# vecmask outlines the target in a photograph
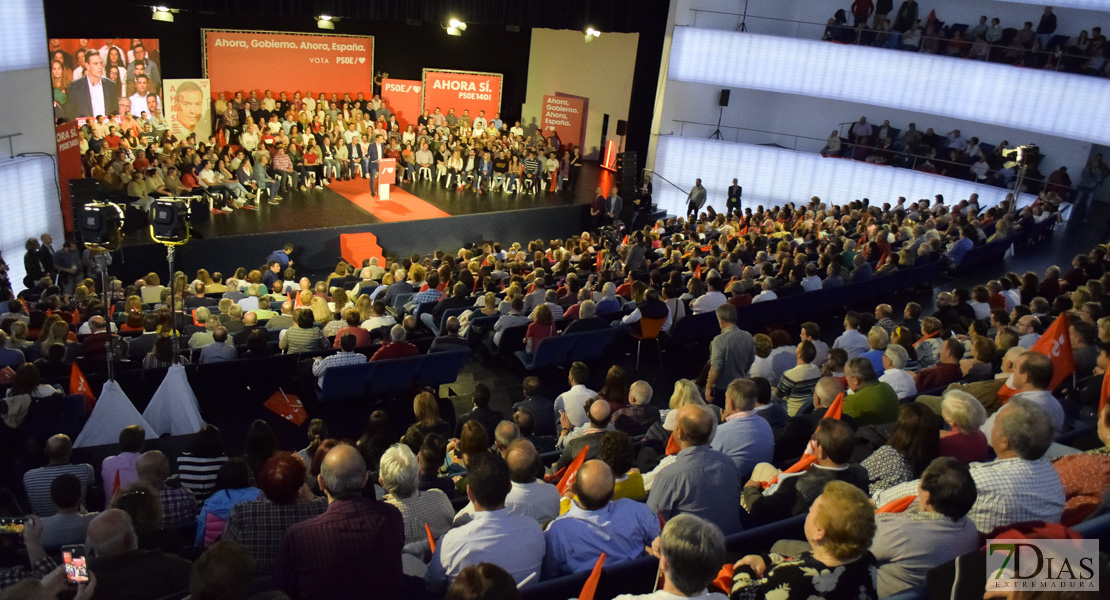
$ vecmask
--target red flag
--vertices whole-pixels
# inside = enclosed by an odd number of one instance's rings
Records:
[[[843,413],[843,406],[845,398],[845,393],[841,392],[834,400],[825,413],[825,418],[830,418],[840,420]]]
[[[121,487],[120,472],[118,468],[114,476],[114,480],[112,486],[112,492],[111,496],[114,500],[119,492]]]
[[[308,418],[305,409],[298,396],[285,394],[283,390],[279,388],[264,404],[265,407],[297,426],[302,425]]]
[[[606,558],[606,554],[602,552],[594,566],[590,575],[584,584],[579,596],[579,600],[593,600],[596,593],[598,584]]]
[[[429,543],[431,552],[434,553],[436,549],[436,542],[429,525],[426,522],[424,525],[426,533]]]
[[[708,588],[718,590],[722,593],[727,594],[731,593],[734,576],[734,563],[726,563],[721,568],[716,578],[709,584]]]
[[[1070,375],[1074,373],[1076,369],[1070,341],[1069,327],[1066,313],[1062,313],[1029,350],[1038,352],[1049,357],[1053,364],[1053,377],[1049,389],[1054,389]]]
[[[653,230],[652,228],[652,233],[657,233],[659,229],[659,225],[658,220],[654,225]]]
[[[557,484],[560,494],[564,494],[569,484],[571,479],[586,461],[588,447],[584,446],[572,462],[568,466]]]
[[[666,445],[665,454],[666,456],[676,455],[681,449],[678,445],[674,438],[673,432],[669,437]]]
[[[1102,383],[1100,396],[1099,409],[1098,415],[1101,417],[1103,411],[1110,399],[1110,371],[1109,369],[1106,375],[1105,373]]]
[[[1012,397],[1018,393],[1018,390],[1010,386],[1009,380],[1007,380],[999,390],[998,395],[1000,402],[1003,405],[1007,404]]]
[[[877,509],[875,513],[902,513],[916,500],[917,496],[915,495],[911,495],[887,503]]]
[[[925,335],[915,342],[913,343],[913,347],[917,347],[921,343],[926,340],[936,337],[940,334],[940,330]]]
[[[86,413],[90,414],[96,403],[96,398],[93,394],[87,379],[79,366],[76,362],[72,365],[70,381],[70,394],[81,394],[85,397],[86,405]]]
[[[792,474],[808,470],[809,467],[817,461],[816,455],[806,454],[801,457],[796,463],[784,471],[779,474]],[[778,475],[769,482],[761,482],[763,488],[766,489],[778,482]]]
[[[626,234],[623,239],[622,241],[622,245],[626,245],[628,244],[629,236]]]
[[[603,262],[603,255],[601,251],[596,252],[596,268],[599,272],[601,270]]]
[[[693,273],[693,277],[699,279],[700,279],[701,275],[701,263],[697,264]]]

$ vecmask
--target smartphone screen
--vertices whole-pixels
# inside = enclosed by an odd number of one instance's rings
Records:
[[[26,520],[25,518],[2,518],[0,521],[0,533],[7,534],[19,534],[23,532]]]
[[[79,545],[63,546],[62,553],[68,582],[73,583],[82,583],[88,581],[88,574],[85,555],[83,546]]]

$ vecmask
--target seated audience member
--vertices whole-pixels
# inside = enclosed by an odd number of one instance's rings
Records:
[[[195,545],[199,547],[206,547],[220,537],[225,529],[227,521],[234,506],[241,503],[258,499],[262,492],[253,485],[252,471],[246,460],[237,457],[229,460],[221,466],[218,472],[213,493],[203,504],[197,518]]]
[[[88,568],[95,576],[97,597],[138,600],[148,598],[158,598],[185,591],[188,587],[191,563],[184,559],[161,551],[138,549],[138,538],[130,516],[121,509],[111,508],[97,515],[88,525],[85,545],[88,556]]]
[[[609,323],[597,316],[597,311],[596,304],[591,300],[585,300],[578,305],[577,318],[570,323],[563,332],[564,334],[581,333],[606,329],[610,326]],[[568,318],[566,312],[563,317]]]
[[[966,464],[952,458],[936,458],[923,472],[918,488],[916,503],[904,512],[877,514],[875,535],[870,550],[878,563],[877,590],[879,597],[889,597],[907,589],[924,586],[928,570],[979,548],[979,534],[967,515],[977,499],[976,485]]]
[[[855,358],[870,350],[870,345],[867,336],[857,330],[861,325],[860,314],[849,311],[846,315],[843,323],[845,331],[834,341],[833,348],[843,349],[847,352],[849,360]]]
[[[136,464],[136,471],[140,481],[147,484],[157,492],[162,505],[164,527],[171,528],[182,526],[192,526],[197,516],[198,508],[196,498],[189,489],[181,487],[178,479],[174,478],[171,485],[166,484],[170,474],[170,466],[165,454],[155,449],[142,454]]]
[[[715,418],[707,408],[691,404],[678,409],[673,439],[680,449],[675,460],[655,477],[648,499],[648,506],[665,520],[679,514],[691,514],[705,518],[719,527],[728,535],[740,530],[739,513],[738,476],[735,464],[729,457],[709,447]]]
[[[872,364],[877,374],[881,376],[883,372],[883,353],[889,344],[889,333],[882,327],[876,325],[871,327],[867,335],[869,345],[870,349],[859,356],[869,359]]]
[[[725,557],[725,539],[719,528],[704,519],[691,515],[679,515],[667,521],[662,531],[647,550],[651,554],[659,559],[659,571],[663,579],[661,590],[652,594],[617,596],[615,600],[651,600],[661,598],[696,598],[702,600],[725,600],[726,596],[716,593],[708,593],[707,587],[716,576]]]
[[[899,344],[891,344],[885,350],[882,358],[884,369],[879,381],[888,385],[895,391],[899,401],[916,396],[917,392],[916,384],[912,374],[904,369],[909,359],[907,350]]]
[[[554,402],[542,396],[542,385],[540,379],[534,376],[527,376],[523,382],[523,393],[524,399],[512,405],[514,413],[523,408],[530,412],[534,420],[534,429],[540,435],[551,435],[556,429],[556,420],[554,416]]]
[[[419,351],[415,345],[406,341],[407,333],[404,325],[394,325],[390,330],[389,341],[382,345],[369,360],[374,361],[409,357],[419,355]]]
[[[867,470],[870,483],[869,494],[873,495],[885,489],[918,477],[924,469],[938,454],[939,425],[935,416],[927,407],[914,403],[900,406],[898,418],[886,443],[861,462],[861,466]]]
[[[1083,453],[1064,456],[1054,461],[1053,465],[1059,475],[1065,490],[1066,502],[1062,518],[1062,523],[1069,526],[1082,521],[1097,511],[1104,501],[1104,495],[1110,487],[1110,431],[1110,404],[1098,415],[1097,430],[1098,438],[1103,445]]]
[[[786,402],[786,412],[793,417],[806,401],[812,397],[813,390],[821,376],[820,368],[815,364],[816,354],[816,348],[811,340],[803,340],[797,347],[795,355],[797,361],[796,366],[787,370],[778,381],[775,391],[778,399]]]
[[[529,409],[523,407],[515,410],[512,416],[512,421],[517,427],[521,434],[521,437],[531,442],[538,449],[536,450],[543,453],[556,451],[557,437],[550,435],[536,434],[535,418]]]
[[[539,456],[534,446],[527,439],[518,439],[509,444],[505,457],[512,485],[504,503],[511,514],[528,516],[543,525],[555,518],[559,513],[559,492],[556,486],[537,479],[536,475],[539,462]]]
[[[997,457],[994,461],[969,465],[978,493],[977,498],[968,515],[980,533],[988,533],[1001,526],[1030,521],[1060,522],[1065,501],[1064,490],[1059,476],[1050,463],[1041,460],[1054,439],[1055,430],[1045,410],[1030,400],[1014,396],[997,414],[989,439]],[[916,493],[920,482],[912,481],[889,488],[875,497],[876,506],[880,506]]]
[[[484,562],[463,568],[448,588],[443,600],[520,600],[520,594],[516,583],[511,575],[499,566],[488,562]]]
[[[788,419],[782,429],[776,432],[774,462],[776,463],[797,458],[805,452],[815,430],[836,398],[846,390],[836,378],[826,377],[819,380],[811,397],[812,409],[805,413],[800,412],[795,416]],[[846,423],[855,431],[859,426],[852,417],[842,414],[840,420]]]
[[[869,551],[876,530],[874,508],[865,493],[850,483],[830,480],[808,508],[805,529],[806,540],[811,550],[791,558],[775,553],[746,556],[737,562],[731,588],[731,598],[743,600],[772,597],[780,590],[786,592],[781,597],[792,600],[816,597],[835,598],[877,598],[874,576],[877,561]]]
[[[433,536],[438,539],[451,529],[455,512],[448,497],[441,490],[433,489],[421,491],[418,486],[418,462],[416,456],[409,447],[403,444],[394,444],[382,455],[379,472],[379,482],[386,491],[383,501],[396,507],[401,513],[404,523],[406,544],[424,541],[427,537],[425,526],[430,527]]]
[[[897,395],[891,386],[878,380],[870,361],[862,358],[850,359],[845,368],[845,376],[850,393],[844,398],[843,413],[854,418],[862,425],[877,425],[892,422],[896,419],[899,405]]]
[[[254,569],[251,557],[244,548],[233,542],[221,540],[213,544],[198,557],[192,568],[189,586],[189,600],[245,600],[249,597],[252,586]]]
[[[228,329],[220,325],[212,334],[213,339],[213,343],[203,347],[200,353],[199,364],[208,364],[231,361],[238,358],[238,353],[229,337]]]
[[[719,276],[712,276],[706,279],[707,292],[690,302],[690,306],[691,314],[696,315],[715,311],[718,307],[726,303],[727,299],[723,292],[724,284]]]
[[[546,549],[543,565],[543,577],[547,578],[590,570],[601,553],[607,554],[607,564],[618,564],[640,556],[645,546],[650,545],[660,531],[659,520],[646,505],[626,498],[614,500],[614,474],[606,463],[599,460],[591,460],[583,464],[576,474],[572,504],[568,512],[551,522],[544,534]]]
[[[754,519],[762,524],[781,520],[805,512],[819,495],[829,481],[844,481],[866,491],[868,485],[867,471],[861,466],[849,462],[855,446],[855,435],[848,425],[836,419],[825,418],[819,424],[814,435],[814,454],[816,461],[807,469],[797,473],[788,474],[779,472],[769,465],[758,465],[751,479],[743,486],[743,504]],[[763,483],[771,484],[765,489]]]
[[[356,335],[346,333],[340,341],[340,352],[326,357],[314,357],[312,368],[312,374],[316,379],[317,387],[322,389],[327,370],[332,368],[353,365],[364,364],[368,361],[365,355],[354,351],[356,346]]]
[[[368,479],[366,464],[358,450],[351,445],[339,444],[325,455],[317,478],[319,486],[328,499],[328,508],[323,514],[290,526],[281,540],[274,563],[273,578],[274,585],[294,598],[320,600],[358,595],[399,596],[402,584],[402,550],[404,543],[404,521],[397,508],[384,502],[361,496]],[[347,559],[358,560],[359,567],[353,570]]]
[[[532,518],[510,512],[505,505],[506,498],[512,488],[509,469],[504,460],[492,453],[482,453],[468,460],[467,495],[474,506],[475,514],[473,520],[448,532],[438,543],[429,565],[425,579],[429,592],[438,593],[446,589],[465,567],[485,562],[493,563],[506,570],[517,583],[541,571],[545,552],[543,533],[538,523]]]
[[[962,379],[964,375],[960,366],[960,361],[963,357],[965,349],[962,343],[953,336],[941,344],[937,363],[918,371],[914,378],[917,389],[925,391],[939,389]]]
[[[132,425],[120,430],[119,439],[120,454],[107,457],[103,460],[101,471],[101,479],[104,483],[105,505],[110,505],[112,497],[117,490],[127,486],[139,478],[135,466],[141,455],[146,433],[142,426]]]
[[[586,387],[590,377],[588,365],[581,362],[574,362],[568,370],[568,382],[571,388],[557,397],[554,404],[554,417],[557,422],[561,419],[561,413],[565,413],[571,428],[577,428],[588,422],[585,407],[586,402],[596,396],[598,393]]]
[[[293,306],[292,302],[287,301],[282,303],[281,308],[281,313],[271,316],[266,320],[265,329],[268,331],[278,331],[292,328],[295,324],[293,317]],[[252,314],[255,316],[256,322],[262,318],[257,310],[247,313],[248,316]]]
[[[293,453],[277,453],[265,462],[257,477],[257,485],[266,498],[236,504],[232,509],[222,539],[234,542],[243,547],[252,559],[255,576],[267,576],[271,574],[273,565],[282,536],[290,526],[323,514],[327,507],[326,498],[318,498],[313,495],[305,482],[308,466]]]
[[[447,319],[444,329],[443,334],[433,339],[432,343],[429,349],[429,353],[448,351],[469,351],[469,342],[458,334],[461,326],[458,317],[452,316]]]
[[[1011,401],[1015,398],[1022,398],[1028,400],[1043,409],[1048,416],[1053,427],[1058,434],[1063,431],[1065,417],[1063,408],[1049,388],[1053,377],[1053,364],[1050,358],[1038,352],[1031,351],[1022,354],[1016,363],[1014,372],[1008,384],[1019,392],[1011,397]],[[995,411],[979,429],[990,439],[994,422],[1000,413]]]
[[[188,340],[188,347],[193,350],[201,349],[215,343],[215,332],[221,325],[218,316],[213,315],[208,317],[204,322],[204,329],[191,334]]]
[[[1019,347],[1012,347],[1003,355],[1001,365],[1001,372],[992,379],[967,383],[953,383],[946,388],[945,393],[956,391],[965,392],[976,398],[988,414],[995,412],[1001,407],[1000,392],[1010,380],[1022,355],[1026,353],[1026,349]],[[918,395],[915,400],[928,406],[937,414],[941,414],[941,408],[942,396]]]
[[[456,437],[461,437],[462,429],[468,421],[474,421],[483,427],[488,439],[493,440],[496,426],[504,420],[502,413],[489,408],[491,392],[488,386],[483,383],[476,384],[472,400],[472,409],[458,418],[456,426]]]
[[[651,405],[653,393],[652,387],[645,381],[639,380],[630,385],[628,397],[629,404],[613,413],[612,421],[614,426],[617,430],[633,436],[645,434],[655,423],[662,423],[660,410]]]
[[[49,516],[41,518],[42,530],[42,547],[52,549],[69,544],[84,544],[88,524],[98,513],[87,513],[82,506],[83,487],[81,480],[73,473],[63,473],[58,475],[50,485],[50,498],[57,511]]]
[[[611,425],[611,415],[609,403],[598,396],[587,401],[586,405],[587,423],[572,431],[568,429],[569,421],[565,414],[561,416],[562,422],[562,434],[557,444],[563,446],[563,452],[554,466],[553,471],[557,472],[571,463],[583,448],[587,449],[587,459],[596,458],[601,440]]]
[[[777,429],[781,428],[789,417],[783,403],[774,400],[771,384],[768,380],[757,377],[752,378],[756,388],[756,404],[754,408],[756,414],[768,422],[772,429]]]
[[[292,354],[324,349],[328,348],[328,343],[321,330],[316,327],[312,311],[303,307],[295,317],[296,325],[284,331],[279,342],[279,348],[288,354]]]
[[[771,461],[773,457],[774,441],[771,425],[755,412],[758,392],[755,382],[750,379],[737,379],[729,384],[725,396],[724,422],[719,427],[709,447],[726,455],[734,463],[739,484],[746,482],[757,464]]]
[[[439,470],[445,463],[447,456],[447,440],[439,434],[432,433],[425,436],[418,453],[419,476],[418,485],[420,490],[438,489],[444,492],[448,497],[454,499],[456,492],[454,482],[448,477],[439,477]]]
[[[952,457],[966,464],[984,461],[989,457],[990,447],[987,437],[980,429],[986,419],[986,412],[980,402],[969,393],[957,390],[945,391],[941,406],[941,417],[949,427],[948,431],[941,432],[938,448],[938,456]]]
[[[355,347],[367,347],[371,345],[372,341],[369,331],[360,326],[361,318],[358,312],[352,309],[348,309],[344,311],[344,322],[347,326],[339,328],[334,337],[333,347],[339,348],[341,341],[344,336],[349,334],[355,336]]]
[[[52,499],[52,486],[55,479],[62,474],[71,474],[77,477],[81,487],[79,503],[85,505],[88,486],[96,480],[92,465],[86,464],[70,464],[72,453],[72,442],[67,435],[60,434],[49,437],[43,450],[48,462],[46,466],[28,470],[22,477],[24,489],[31,506],[32,512],[40,517],[49,517],[57,512],[58,508]]]

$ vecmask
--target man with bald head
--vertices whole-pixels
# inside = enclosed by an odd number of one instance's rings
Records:
[[[715,416],[705,408],[695,405],[688,405],[678,409],[673,438],[680,448],[675,461],[656,477],[648,498],[648,505],[653,512],[667,519],[679,514],[693,514],[714,523],[727,535],[739,531],[740,489],[736,466],[728,456],[709,447],[713,432]]]
[[[157,490],[162,503],[165,527],[175,527],[194,523],[198,512],[198,502],[190,489],[182,488],[178,479],[174,477],[171,485],[167,485],[167,480],[170,476],[170,466],[165,454],[158,450],[152,450],[142,454],[136,464],[136,471],[140,480]]]
[[[308,600],[358,596],[392,598],[400,594],[402,579],[402,548],[405,540],[403,517],[396,507],[361,494],[368,478],[366,464],[358,450],[348,444],[340,444],[326,454],[317,479],[320,488],[328,497],[328,507],[324,514],[291,526],[281,541],[274,565],[274,585],[295,599]]]
[[[86,464],[70,464],[72,452],[72,441],[67,435],[59,434],[51,437],[46,442],[44,452],[49,460],[46,466],[27,471],[23,477],[23,483],[34,514],[45,517],[55,514],[58,508],[51,499],[50,490],[52,482],[59,475],[67,473],[77,476],[81,483],[81,503],[84,504],[89,483],[96,480],[92,465]]]
[[[1032,347],[1040,338],[1040,322],[1039,318],[1033,315],[1025,315],[1020,318],[1014,326],[1020,336],[1018,344],[1021,348],[1028,349]]]
[[[588,448],[587,458],[592,458],[597,455],[601,439],[609,429],[611,417],[611,409],[607,401],[598,397],[594,397],[586,402],[586,412],[588,419],[586,424],[560,439],[560,443],[565,444],[563,453],[553,468],[556,472],[571,463],[583,448]],[[560,417],[563,421],[563,430],[566,431],[568,423],[566,413],[561,413]]]
[[[615,478],[609,466],[601,460],[589,460],[578,470],[574,485],[575,496],[567,513],[554,520],[545,531],[546,552],[543,567],[543,578],[548,578],[590,570],[601,553],[605,553],[608,564],[617,564],[639,557],[660,533],[659,520],[647,505],[627,498],[612,500]]]
[[[128,513],[118,509],[108,509],[93,519],[88,526],[85,547],[89,557],[88,566],[97,579],[96,597],[123,600],[138,600],[173,595],[188,589],[191,566],[191,562],[177,556],[157,550],[138,549],[138,538]]]

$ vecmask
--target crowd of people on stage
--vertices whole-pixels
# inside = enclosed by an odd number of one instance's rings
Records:
[[[1036,25],[1031,21],[1024,22],[1021,27],[1006,28],[999,17],[981,16],[976,24],[956,24],[943,22],[936,6],[927,13],[916,0],[904,0],[895,12],[893,0],[854,0],[848,10],[840,9],[827,21],[822,40],[1001,63],[1033,68],[1076,73],[1099,77],[1110,77],[1107,40],[1098,25],[1074,35],[1058,32],[1056,15],[1052,6],[1046,6]]]
[[[219,93],[213,104],[215,132],[208,139],[197,139],[194,133],[179,141],[170,134],[168,123],[156,112],[135,112],[138,100],[121,97],[118,111],[88,117],[80,129],[80,147],[86,176],[100,180],[108,190],[146,211],[157,197],[199,195],[212,197],[214,212],[231,212],[236,208],[256,209],[263,199],[274,205],[294,191],[325,187],[335,180],[368,179],[374,194],[379,159],[397,160],[397,183],[427,181],[461,191],[539,194],[573,190],[583,161],[580,147],[562,143],[554,132],[546,138],[538,129],[529,136],[519,121],[510,124],[498,114],[456,114],[454,109],[426,111],[404,127],[380,96],[367,99],[364,95],[295,93],[252,92]],[[156,105],[158,99],[151,90],[146,98]]]
[[[638,332],[647,320],[664,320],[663,331],[692,315],[714,314],[719,326],[705,365],[653,386],[612,365],[597,392],[587,364],[570,365],[566,387],[546,390],[536,377],[522,379],[523,398],[507,415],[490,408],[490,389],[478,384],[470,411],[457,416],[432,393],[418,393],[404,438],[390,439],[387,413],[375,411],[358,441],[330,438],[326,420],[309,422],[307,448],[280,448],[273,430],[260,419],[245,434],[204,427],[178,457],[147,449],[146,432],[134,426],[121,429],[118,451],[98,465],[73,464],[70,438],[58,435],[44,442],[48,465],[25,473],[22,489],[32,508],[23,536],[29,563],[0,572],[0,587],[52,593],[59,574],[53,549],[69,543],[86,543],[93,580],[77,587],[81,597],[156,598],[186,590],[196,597],[246,598],[260,586],[278,590],[266,598],[401,597],[426,591],[452,598],[514,598],[516,587],[592,569],[601,551],[611,566],[649,553],[660,558],[663,590],[676,597],[697,597],[709,587],[738,600],[765,596],[878,598],[923,585],[928,569],[980,548],[980,535],[1030,521],[1073,525],[1101,510],[1110,441],[1110,407],[1097,414],[1099,440],[1088,451],[1042,461],[1056,436],[1073,428],[1076,401],[1053,393],[1054,361],[1039,351],[1038,339],[1061,315],[1066,318],[1078,378],[1105,373],[1110,355],[1110,256],[1102,245],[1043,275],[1003,273],[982,285],[939,294],[931,315],[911,301],[900,318],[888,304],[844,315],[843,330],[825,331],[815,322],[760,333],[739,330],[736,317],[747,305],[869,280],[934,259],[957,264],[975,247],[1055,217],[1048,200],[1012,215],[1008,205],[981,210],[974,197],[949,206],[937,201],[790,205],[650,223],[619,241],[593,231],[561,240],[485,246],[338,267],[315,282],[299,273],[292,244],[275,251],[256,270],[176,276],[167,287],[152,273],[125,286],[113,279],[106,310],[96,280],[32,243],[24,263],[43,274],[19,299],[4,290],[0,363],[16,372],[7,397],[49,397],[76,356],[90,369],[107,361],[106,341],[116,327],[118,355],[156,370],[187,359],[175,357],[168,332],[183,329],[181,344],[204,364],[272,354],[268,331],[277,330],[282,352],[312,352],[311,376],[322,380],[331,367],[468,347],[469,321],[496,315],[492,341],[522,330],[525,351],[534,353],[549,337],[616,326]],[[781,540],[768,553],[741,558],[723,583],[713,583],[724,563],[725,535],[807,513],[804,540]],[[574,479],[560,492],[557,474],[581,455]],[[228,435],[244,435],[247,451],[239,457],[226,451]],[[468,309],[437,330],[444,312],[453,308]],[[778,469],[800,459],[794,476]]]

